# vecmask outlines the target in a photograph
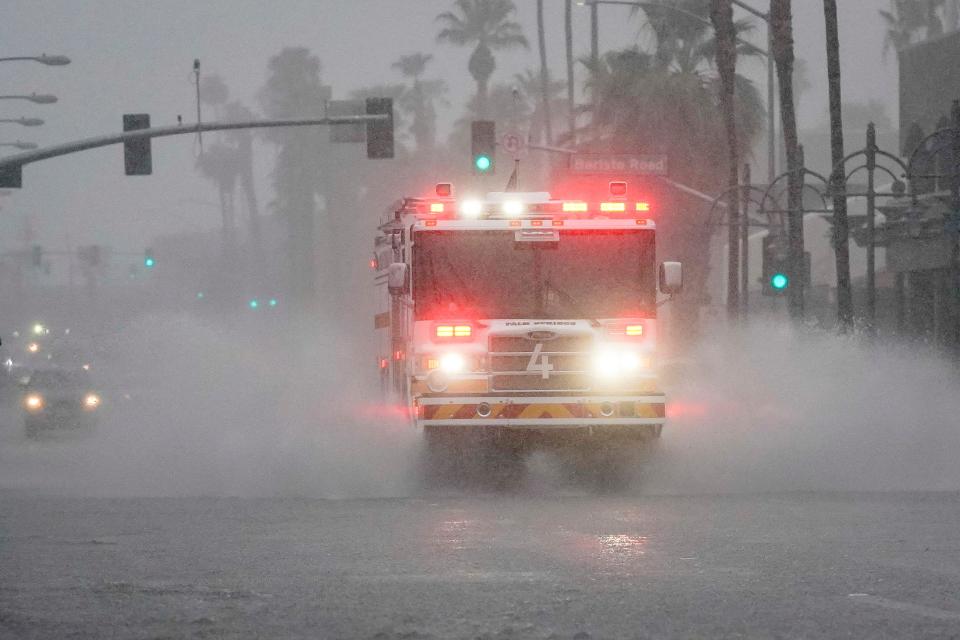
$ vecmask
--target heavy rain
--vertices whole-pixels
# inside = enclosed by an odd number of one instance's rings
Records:
[[[952,637],[960,635],[960,69],[960,0],[207,0],[19,1],[8,4],[0,31],[0,594],[0,638],[815,638]]]

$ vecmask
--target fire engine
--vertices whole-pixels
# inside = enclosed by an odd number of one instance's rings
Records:
[[[682,288],[682,265],[676,261],[655,265],[655,215],[649,202],[628,199],[625,183],[611,182],[601,201],[554,199],[546,192],[494,192],[478,198],[454,196],[452,184],[438,184],[432,197],[404,197],[379,228],[372,262],[379,305],[375,320],[381,388],[389,401],[404,408],[430,444],[484,433],[490,442],[508,442],[512,451],[524,452],[561,443],[587,449],[598,443],[645,444],[657,439],[665,422],[665,398],[656,377],[657,291],[672,297]]]

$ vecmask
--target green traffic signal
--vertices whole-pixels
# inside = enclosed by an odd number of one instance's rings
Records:
[[[144,266],[148,268],[151,268],[155,266],[155,262],[154,258],[150,257],[146,257],[144,261]]]
[[[489,156],[481,154],[476,156],[474,160],[474,164],[477,171],[482,172],[487,172],[491,168],[492,164],[491,158]]]
[[[259,301],[256,299],[251,299],[248,303],[249,308],[253,309],[257,309],[259,306]]]
[[[779,272],[772,275],[770,279],[770,283],[771,287],[778,291],[786,289],[789,285],[790,281],[788,275]]]

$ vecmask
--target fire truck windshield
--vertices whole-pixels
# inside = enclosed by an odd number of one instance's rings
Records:
[[[458,231],[424,231],[416,234],[413,255],[413,280],[416,318],[423,319],[458,317],[497,318],[575,318],[652,317],[656,311],[654,234],[651,230],[607,231],[561,231],[558,242],[516,241],[514,231]]]

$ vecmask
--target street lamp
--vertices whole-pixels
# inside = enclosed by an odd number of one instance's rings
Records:
[[[15,119],[4,118],[0,119],[0,123],[13,123],[22,125],[30,127],[39,126],[44,124],[44,120],[37,118],[30,118],[23,117]]]
[[[772,35],[771,20],[769,14],[761,11],[740,0],[731,0],[732,3],[767,23],[767,33],[768,49],[762,49],[738,37],[739,42],[750,45],[766,57],[767,61],[767,85],[768,91],[767,100],[768,122],[768,184],[773,182],[776,176],[776,148],[775,117],[774,62],[772,52]],[[590,6],[593,12],[599,4],[621,5],[645,8],[660,8],[674,11],[712,27],[712,22],[700,16],[678,7],[654,1],[632,0],[576,0],[580,6]]]
[[[0,142],[0,147],[13,147],[22,150],[30,150],[37,149],[38,147],[37,143],[18,141],[13,142]]]
[[[50,66],[62,66],[70,64],[71,60],[67,56],[61,55],[48,55],[44,53],[39,56],[20,56],[0,58],[0,62],[13,61],[35,61]]]
[[[36,104],[47,104],[56,103],[58,100],[56,96],[49,94],[39,94],[34,93],[27,95],[0,95],[0,99],[18,99],[27,100]]]

